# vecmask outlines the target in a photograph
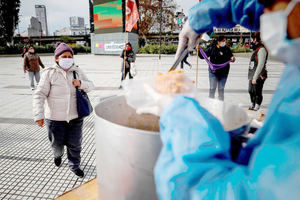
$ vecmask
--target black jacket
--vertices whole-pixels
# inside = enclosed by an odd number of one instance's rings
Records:
[[[225,63],[229,61],[233,55],[229,47],[226,47],[228,46],[218,48],[216,45],[212,45],[212,46],[206,49],[205,52],[208,58],[209,56],[211,63],[216,64],[221,64]],[[228,65],[222,68],[215,70],[211,70],[209,67],[209,71],[218,75],[226,75],[229,73],[230,65],[229,63]],[[199,51],[199,56],[201,59],[205,59],[204,58]]]
[[[127,51],[126,49],[126,58],[127,56],[125,64],[125,68],[130,68],[130,63],[135,62],[136,57],[135,53],[131,50]],[[123,50],[120,57],[123,58],[122,66],[121,67],[121,71],[123,71],[124,65],[124,56],[125,50]]]
[[[134,52],[131,50],[127,51],[126,49],[126,57],[127,57],[126,61],[130,63],[133,62],[135,62],[135,57],[136,57]],[[124,54],[125,50],[123,50],[121,56],[119,57],[124,58]]]

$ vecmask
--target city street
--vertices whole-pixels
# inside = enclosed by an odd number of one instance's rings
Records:
[[[94,132],[94,116],[92,115],[85,119],[83,133],[82,168],[86,175],[82,180],[76,177],[68,168],[66,153],[63,157],[63,165],[58,169],[54,164],[46,127],[41,128],[35,125],[32,116],[32,92],[29,86],[29,81],[27,75],[23,73],[23,59],[20,57],[0,57],[0,167],[0,199],[52,199],[96,177],[96,165]],[[114,95],[121,95],[123,91],[119,90],[121,75],[120,71],[121,65],[121,58],[118,56],[99,56],[88,54],[82,55],[75,55],[75,63],[81,67],[95,84],[95,90],[89,94],[94,106],[107,97]],[[246,109],[250,106],[250,100],[248,92],[248,82],[247,77],[250,54],[237,55],[236,62],[231,64],[231,69],[225,90],[225,101],[239,105]],[[174,61],[174,55],[163,55],[161,60],[158,59],[158,55],[141,55],[137,55],[136,65],[138,73],[136,77],[147,77],[152,76],[159,72],[166,72],[172,65]],[[266,112],[277,85],[284,66],[282,63],[274,60],[269,60],[267,66],[269,77],[266,81],[264,87],[264,99],[262,105],[262,111]],[[203,96],[207,97],[209,88],[207,64],[203,60],[199,60],[199,67],[198,90]],[[190,79],[195,80],[196,74],[196,56],[191,56],[187,59],[192,65],[192,70],[186,65],[185,72]],[[45,66],[53,65],[54,61],[54,57],[41,55],[41,59]]]

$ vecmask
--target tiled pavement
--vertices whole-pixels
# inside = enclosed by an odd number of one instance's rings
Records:
[[[52,155],[47,136],[47,132],[45,127],[41,128],[35,125],[32,119],[32,93],[28,85],[29,83],[26,76],[22,73],[22,59],[19,57],[11,57],[7,58],[1,57],[0,60],[0,199],[52,199],[65,192],[88,181],[96,176],[96,169],[93,115],[85,119],[82,158],[82,167],[87,175],[83,179],[79,179],[72,173],[68,170],[66,155],[63,158],[63,165],[59,168],[55,167],[53,163]],[[120,83],[120,73],[121,61],[119,57],[113,56],[77,55],[75,58],[76,63],[85,71],[91,80],[93,80],[96,87],[94,91],[89,94],[94,106],[104,97],[122,93],[118,88]],[[249,103],[249,97],[247,91],[248,84],[247,77],[247,69],[249,58],[244,56],[238,56],[236,63],[231,64],[231,72],[226,86],[225,97],[226,101],[240,105],[246,108]],[[138,55],[137,60],[138,77],[152,76],[158,72],[165,72],[172,64],[173,60],[173,56],[163,56],[161,61],[158,60],[158,56]],[[268,67],[269,71],[269,77],[265,84],[263,108],[267,109],[283,68],[281,63],[274,61],[269,61]],[[201,60],[199,60],[199,78],[198,86],[199,90],[204,96],[208,95],[208,85],[207,65]],[[196,57],[192,55],[189,59],[193,66],[192,70],[187,67],[186,73],[191,79],[195,80],[196,67]],[[53,64],[54,58],[51,56],[40,56],[46,66]]]

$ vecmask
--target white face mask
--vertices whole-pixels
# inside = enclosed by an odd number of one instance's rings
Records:
[[[226,46],[226,42],[221,42],[220,45],[221,47],[225,47]]]
[[[60,58],[59,61],[59,66],[65,70],[67,70],[71,68],[72,67],[74,63],[73,58]]]
[[[287,39],[287,19],[289,15],[295,6],[300,0],[292,0],[284,11],[279,11],[267,13],[263,14],[260,18],[260,23],[261,23],[260,27],[262,39],[264,43],[271,55],[278,57],[282,62],[294,65],[299,65],[300,63],[299,48],[300,50],[300,38],[292,40]]]

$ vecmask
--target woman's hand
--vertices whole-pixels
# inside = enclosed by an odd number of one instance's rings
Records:
[[[235,62],[235,60],[236,60],[234,56],[231,57],[231,62]]]
[[[40,119],[42,120],[37,120],[36,122],[38,126],[43,127],[44,123],[44,119]]]
[[[76,79],[72,81],[72,84],[76,87],[80,87],[81,85],[81,81],[77,79]]]
[[[254,85],[258,84],[257,83],[257,82],[254,78],[252,81],[253,86]]]

